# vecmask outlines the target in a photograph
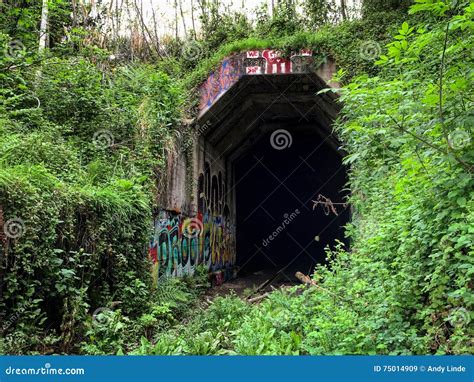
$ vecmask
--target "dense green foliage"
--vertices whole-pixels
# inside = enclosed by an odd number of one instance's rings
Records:
[[[155,198],[155,176],[165,164],[163,152],[169,147],[175,133],[170,127],[178,121],[183,97],[180,89],[167,75],[145,65],[104,69],[99,68],[84,57],[65,58],[44,56],[37,64],[23,50],[2,57],[0,61],[1,110],[0,131],[0,203],[5,224],[12,219],[23,235],[15,237],[15,226],[10,226],[14,237],[6,237],[5,254],[2,247],[2,290],[1,311],[6,313],[4,331],[4,345],[7,352],[39,351],[41,342],[44,350],[49,348],[43,337],[60,332],[61,339],[54,335],[47,337],[52,344],[61,343],[61,351],[68,351],[85,331],[87,312],[119,300],[124,313],[138,318],[153,302],[149,269],[145,255],[145,247],[150,234],[152,209]],[[8,50],[12,41],[5,35],[1,35],[2,50]],[[6,320],[14,316],[13,324]]]
[[[282,1],[272,17],[262,10],[254,27],[243,15],[224,15],[211,8],[203,24],[203,40],[187,42],[198,45],[198,55],[182,54],[181,41],[169,41],[170,56],[155,63],[117,62],[109,58],[109,52],[84,43],[85,30],[73,27],[65,40],[64,31],[69,27],[67,2],[52,2],[52,49],[39,54],[35,45],[40,9],[35,1],[18,11],[2,2],[0,45],[0,214],[3,225],[14,219],[10,236],[3,235],[0,248],[1,324],[0,353],[75,352],[89,354],[409,354],[441,353],[456,354],[472,352],[472,328],[469,324],[472,307],[473,232],[473,57],[474,6],[466,2],[418,1],[406,16],[404,1],[394,1],[376,13],[378,1],[365,1],[364,18],[327,26],[331,9],[320,9],[324,1],[305,1],[308,19],[303,21],[289,2]],[[329,265],[316,268],[314,278],[319,285],[275,292],[258,305],[250,305],[234,295],[215,299],[208,307],[196,302],[207,284],[204,269],[197,278],[160,280],[157,289],[152,287],[146,252],[153,211],[157,206],[160,175],[166,165],[166,156],[190,134],[181,127],[182,112],[193,117],[194,88],[224,57],[235,52],[270,47],[288,51],[310,47],[320,58],[333,57],[342,69],[338,78],[346,84],[340,95],[345,107],[336,128],[348,154],[353,220],[347,230],[352,247],[328,250]],[[362,48],[368,41],[374,51],[366,55]],[[376,66],[373,59],[385,49]]]

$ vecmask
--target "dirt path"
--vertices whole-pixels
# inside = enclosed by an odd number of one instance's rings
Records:
[[[240,297],[246,298],[252,295],[261,294],[285,286],[291,286],[297,284],[283,277],[278,277],[271,281],[269,284],[257,291],[259,287],[276,274],[277,270],[275,269],[266,269],[254,273],[238,277],[237,278],[226,282],[209,290],[206,294],[207,297],[212,299],[219,296],[224,296],[233,292]]]

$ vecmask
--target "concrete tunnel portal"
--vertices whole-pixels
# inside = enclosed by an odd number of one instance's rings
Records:
[[[193,273],[199,264],[208,268],[216,285],[236,276],[243,276],[264,270],[279,271],[288,279],[293,279],[296,270],[309,275],[317,264],[325,262],[325,246],[334,246],[336,239],[344,241],[344,225],[349,221],[349,207],[345,204],[347,178],[339,142],[333,131],[333,123],[340,109],[336,95],[332,92],[317,93],[328,86],[328,82],[335,70],[335,62],[328,61],[316,66],[312,52],[303,50],[286,59],[274,50],[242,52],[225,59],[200,87],[201,96],[198,117],[192,125],[196,134],[191,162],[185,155],[168,158],[168,174],[161,201],[166,208],[157,212],[154,224],[154,234],[150,244],[150,255],[153,260],[155,277]]]

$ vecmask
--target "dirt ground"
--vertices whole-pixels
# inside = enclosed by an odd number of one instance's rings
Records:
[[[233,292],[237,295],[244,298],[249,297],[249,295],[258,295],[285,286],[291,286],[297,284],[296,280],[291,280],[284,275],[279,275],[272,280],[268,285],[261,287],[266,282],[277,274],[278,270],[274,269],[265,269],[250,274],[239,276],[237,278],[228,281],[219,286],[216,286],[210,289],[206,294],[208,298],[214,298],[220,296],[224,296]]]

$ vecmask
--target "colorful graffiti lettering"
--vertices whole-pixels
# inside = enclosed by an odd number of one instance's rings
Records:
[[[235,246],[234,241],[235,233],[226,199],[224,181],[221,173],[211,176],[209,165],[206,163],[206,171],[199,176],[198,197],[198,212],[195,217],[190,217],[171,211],[161,211],[154,221],[154,233],[150,241],[149,252],[150,257],[153,262],[153,275],[156,281],[162,275],[178,277],[187,274],[193,274],[197,265],[201,264],[216,274],[224,274],[226,278],[231,278],[232,268],[235,262]],[[187,234],[186,227],[192,225],[198,228],[193,235]],[[221,275],[216,282],[221,282]]]

